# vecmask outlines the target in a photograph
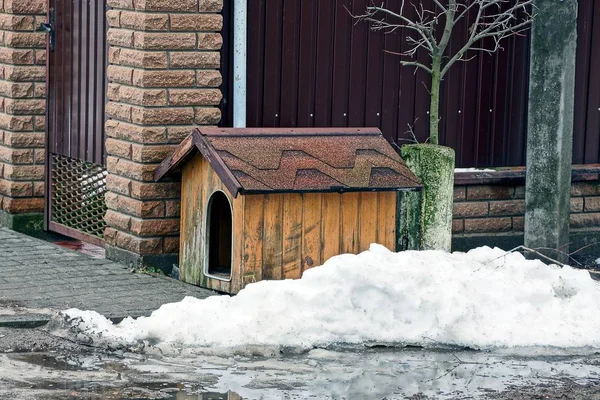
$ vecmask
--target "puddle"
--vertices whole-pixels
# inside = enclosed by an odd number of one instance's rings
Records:
[[[503,391],[512,390],[518,393],[522,388],[543,387],[556,391],[558,387],[573,388],[590,388],[597,398],[596,389],[600,394],[600,356],[593,354],[574,356],[539,349],[526,352],[522,349],[519,355],[458,350],[394,349],[353,349],[353,351],[316,349],[305,354],[270,356],[237,355],[224,357],[192,354],[182,354],[176,357],[147,354],[90,354],[86,355],[51,353],[0,355],[0,382],[9,382],[8,386],[0,387],[0,399],[13,382],[13,388],[22,388],[23,397],[11,394],[14,399],[23,399],[40,394],[49,399],[71,398],[200,400],[277,399],[379,398],[396,399],[411,397],[425,399],[487,398]]]

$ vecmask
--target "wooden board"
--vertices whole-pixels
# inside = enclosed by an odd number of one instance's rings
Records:
[[[293,279],[300,278],[301,274],[302,244],[302,232],[303,228],[302,223],[302,208],[303,202],[302,195],[298,194],[284,194],[283,244],[283,275],[285,279]]]
[[[283,195],[268,195],[264,196],[265,200],[264,207],[264,231],[263,254],[263,268],[262,275],[263,279],[282,279],[283,277],[283,221]]]

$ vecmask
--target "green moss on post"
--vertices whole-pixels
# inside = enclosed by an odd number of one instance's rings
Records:
[[[453,149],[447,147],[429,144],[404,145],[401,150],[402,155],[408,166],[422,182],[424,187],[421,209],[421,250],[438,250],[451,251],[453,201],[454,181],[455,153]]]

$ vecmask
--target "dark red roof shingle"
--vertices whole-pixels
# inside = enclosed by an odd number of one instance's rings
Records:
[[[383,137],[380,131],[374,128],[346,129],[335,128],[307,129],[292,128],[287,130],[276,128],[233,129],[229,128],[202,128],[193,132],[192,136],[184,141],[178,149],[158,167],[155,176],[157,180],[180,165],[196,149],[202,153],[233,194],[279,192],[399,190],[420,188],[421,184],[392,147]]]

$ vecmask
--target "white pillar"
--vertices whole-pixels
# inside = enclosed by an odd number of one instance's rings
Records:
[[[246,109],[247,87],[247,0],[234,0],[234,48],[233,99],[233,126],[236,128],[242,128],[246,127]]]

